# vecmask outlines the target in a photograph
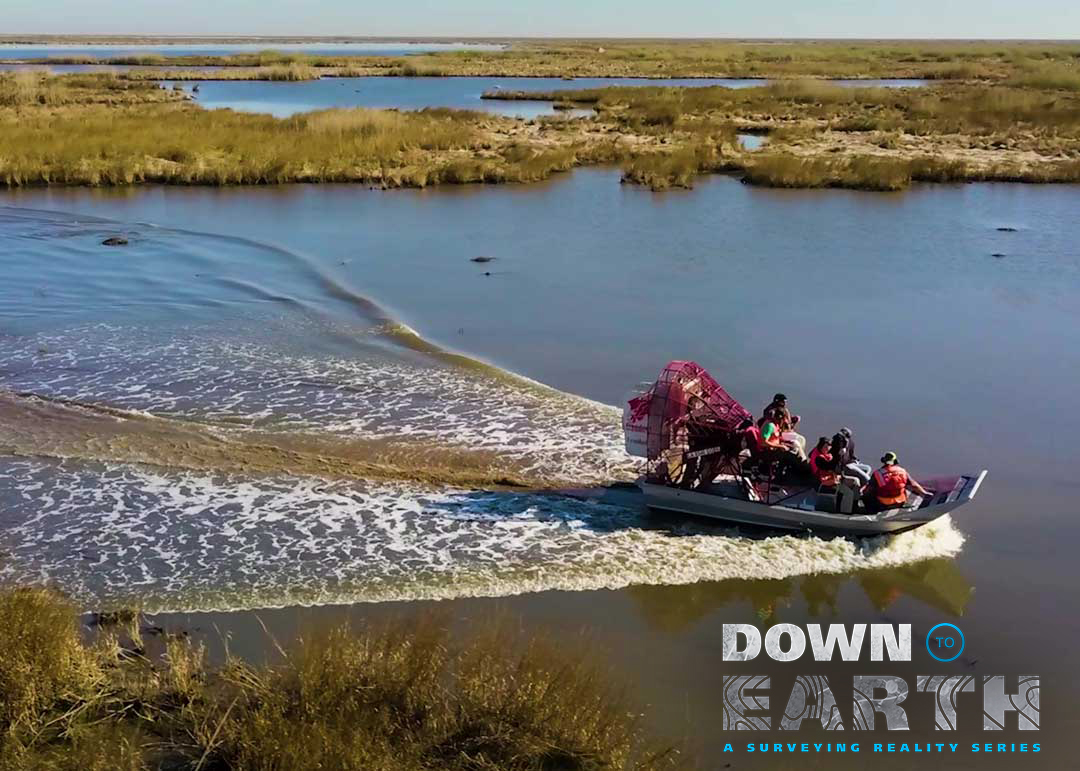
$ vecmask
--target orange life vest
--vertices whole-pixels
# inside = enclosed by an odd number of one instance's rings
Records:
[[[818,460],[831,461],[833,456],[827,451],[820,451],[816,446],[809,456],[809,461],[812,471],[819,481],[820,485],[833,486],[837,483],[838,476],[834,471],[819,467]]]
[[[875,484],[875,492],[878,502],[884,505],[899,505],[905,503],[907,499],[906,489],[909,479],[908,474],[904,468],[896,464],[891,464],[878,469],[874,472],[873,477]]]

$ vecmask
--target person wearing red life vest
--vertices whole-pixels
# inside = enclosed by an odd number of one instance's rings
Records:
[[[830,440],[826,437],[821,437],[810,454],[808,459],[812,470],[820,485],[827,487],[834,487],[838,481],[838,475],[835,468],[836,463],[830,449]]]
[[[931,493],[909,475],[907,471],[899,464],[895,452],[887,452],[881,458],[882,466],[873,473],[864,495],[864,502],[868,510],[876,512],[903,506],[907,500],[907,491],[909,487],[916,492],[926,497]]]

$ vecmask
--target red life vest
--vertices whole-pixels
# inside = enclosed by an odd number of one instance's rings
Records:
[[[744,435],[748,449],[753,453],[758,453],[764,451],[767,447],[759,427],[753,425],[745,429]]]
[[[831,470],[819,467],[818,462],[819,458],[827,462],[831,461],[832,457],[828,450],[822,451],[815,447],[809,456],[809,461],[812,471],[822,485],[831,486],[835,485],[837,481],[837,474]]]
[[[884,505],[897,505],[905,503],[907,499],[906,489],[909,481],[908,474],[905,469],[897,464],[890,464],[877,469],[872,476],[875,483],[875,493],[878,501]]]

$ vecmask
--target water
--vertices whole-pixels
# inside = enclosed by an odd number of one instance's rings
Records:
[[[0,44],[0,59],[41,59],[83,56],[105,59],[110,58],[146,55],[158,55],[168,57],[207,56],[226,56],[245,53],[255,53],[268,50],[297,53],[314,56],[402,56],[411,54],[450,51],[497,51],[505,47],[500,44],[420,42],[310,43],[282,43],[267,41],[252,43],[103,44],[97,45],[73,44],[28,45],[16,44]]]
[[[0,211],[6,277],[0,289],[0,445],[20,452],[0,459],[0,580],[61,585],[87,607],[113,607],[138,599],[151,610],[201,611],[168,620],[234,629],[239,645],[258,650],[264,638],[248,617],[204,611],[302,604],[314,609],[263,614],[275,634],[294,634],[298,624],[375,617],[382,607],[425,614],[439,598],[463,621],[509,611],[558,634],[593,627],[598,648],[653,706],[654,723],[706,753],[718,750],[722,622],[907,622],[923,632],[944,619],[961,625],[972,649],[963,673],[1039,672],[1048,683],[1074,678],[1069,641],[1080,631],[1071,603],[1077,537],[1073,391],[1080,364],[1080,189],[1071,186],[923,185],[901,194],[762,190],[720,176],[701,180],[694,191],[658,194],[619,184],[618,171],[582,170],[536,185],[381,192],[348,185],[239,189],[46,190],[5,193]],[[675,357],[697,359],[755,413],[777,389],[787,392],[811,437],[851,425],[866,460],[892,448],[915,475],[991,469],[979,498],[948,521],[893,539],[858,542],[789,537],[759,538],[686,519],[648,516],[631,505],[421,483],[407,457],[480,459],[528,478],[584,484],[631,477],[636,467],[621,453],[617,406],[628,390]],[[1080,714],[1066,692],[1050,687],[1044,695],[1049,764],[1064,752],[1061,739]],[[390,473],[376,481],[302,474],[315,455],[351,464],[389,456]],[[946,671],[922,652],[907,674]],[[405,442],[406,456],[378,455],[378,442]],[[99,246],[112,233],[130,238],[127,248]],[[851,669],[838,668],[836,688],[846,694]],[[346,610],[329,603],[372,602]]]
[[[301,112],[334,107],[360,107],[414,109],[426,107],[444,107],[478,110],[517,117],[530,118],[552,114],[551,102],[483,100],[483,93],[500,90],[544,92],[558,90],[580,90],[616,86],[708,87],[746,88],[761,85],[768,81],[741,79],[679,79],[661,80],[638,78],[578,78],[571,80],[556,78],[457,77],[411,77],[405,78],[360,77],[356,78],[328,78],[312,81],[286,82],[256,81],[211,81],[199,83],[198,103],[207,108],[228,108],[285,117]],[[572,110],[561,112],[576,117],[590,115],[592,110]],[[859,81],[836,81],[847,86],[866,83]],[[181,83],[189,91],[193,84]]]
[[[736,137],[743,148],[751,151],[759,149],[765,145],[767,141],[767,136],[756,134],[749,134],[739,133]]]
[[[457,77],[359,77],[355,78],[328,78],[312,81],[286,82],[254,81],[212,81],[199,83],[198,103],[207,108],[229,108],[284,117],[303,112],[334,107],[356,107],[418,109],[426,107],[444,107],[477,110],[518,117],[532,118],[553,113],[551,102],[484,100],[482,94],[493,91],[525,91],[580,90],[610,86],[682,86],[697,87],[715,85],[738,88],[761,85],[762,81],[721,79],[684,79],[659,81],[639,78],[604,79],[600,78],[578,78],[570,81],[556,78]],[[591,110],[559,111],[574,116],[592,115]],[[182,84],[188,91],[193,84]]]
[[[746,88],[763,85],[769,81],[760,79],[704,78],[673,79],[621,78],[578,78],[572,79],[529,77],[367,77],[329,78],[291,82],[269,81],[199,81],[198,103],[207,109],[225,108],[285,117],[308,111],[338,107],[394,108],[410,110],[437,107],[477,110],[528,119],[555,114],[551,102],[482,100],[483,93],[498,90],[529,91],[578,90],[619,86],[708,87]],[[108,71],[122,69],[105,65],[70,65],[4,64],[0,59],[0,71],[46,70],[59,74]],[[922,87],[927,81],[913,80],[835,80],[830,82],[847,87]],[[572,109],[556,112],[565,117],[589,117],[592,109]],[[190,92],[196,82],[162,81],[167,88],[177,85]],[[199,67],[200,70],[215,70],[221,67]]]

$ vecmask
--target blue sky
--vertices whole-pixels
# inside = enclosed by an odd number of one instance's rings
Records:
[[[20,33],[102,34],[277,35],[587,36],[764,37],[919,37],[1080,38],[1080,0],[908,0],[904,2],[880,2],[873,0],[771,0],[767,2],[710,0],[407,0],[403,2],[360,0],[184,0],[180,3],[143,0],[0,0],[0,34]]]

